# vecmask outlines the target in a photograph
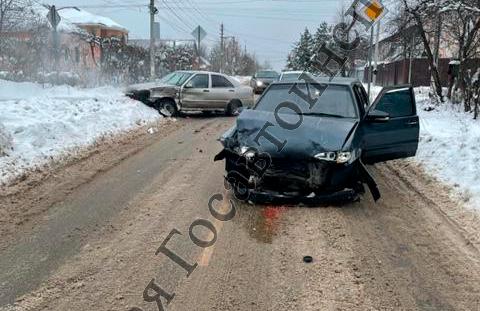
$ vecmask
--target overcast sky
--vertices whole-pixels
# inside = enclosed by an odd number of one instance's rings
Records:
[[[332,23],[343,0],[192,0],[156,0],[156,4],[160,11],[156,18],[161,24],[161,38],[176,39],[191,39],[190,32],[199,24],[207,31],[208,35],[203,44],[210,46],[219,40],[220,22],[224,23],[227,36],[235,36],[242,45],[246,45],[248,50],[255,53],[261,62],[268,60],[276,70],[281,70],[285,64],[286,57],[294,42],[299,39],[299,35],[306,26],[313,32],[322,21]],[[132,39],[149,37],[149,18],[147,5],[149,0],[84,0],[80,2],[73,0],[51,0],[47,2],[58,6],[75,5],[91,12],[111,18],[128,29]]]

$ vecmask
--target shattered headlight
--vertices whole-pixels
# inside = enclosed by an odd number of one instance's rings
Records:
[[[345,152],[341,151],[343,152],[325,152],[319,153],[313,157],[319,160],[329,161],[330,162],[335,162],[339,164],[349,163],[353,162],[354,158],[354,153],[352,152]]]
[[[323,152],[314,156],[314,157],[319,160],[332,161],[330,162],[336,161],[337,154],[335,153],[337,152]]]
[[[241,155],[249,159],[254,158],[256,154],[255,151],[251,150],[249,147],[243,146],[240,149],[240,155]]]
[[[350,152],[339,152],[338,154],[337,152],[337,157],[336,162],[341,164],[350,162],[350,161],[352,158],[352,153]]]

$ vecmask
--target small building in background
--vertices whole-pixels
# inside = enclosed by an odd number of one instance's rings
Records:
[[[383,34],[379,43],[379,55],[377,65],[376,85],[386,86],[410,83],[415,86],[429,86],[431,82],[430,71],[430,66],[426,54],[423,42],[419,32],[416,26],[410,26],[400,32],[392,34]],[[443,86],[448,86],[452,64],[456,61],[458,52],[455,51],[456,46],[451,44],[451,38],[448,38],[448,34],[444,34],[439,46],[439,62],[438,69]],[[467,68],[474,69],[480,67],[480,60],[475,59],[467,62]],[[369,68],[367,62],[363,75],[364,82],[368,82]],[[433,34],[427,34],[433,44]]]
[[[12,80],[33,79],[39,82],[48,81],[50,76],[63,76],[66,80],[70,79],[85,80],[94,79],[101,70],[102,50],[101,42],[106,39],[114,40],[127,44],[129,31],[124,27],[109,18],[97,15],[81,9],[73,8],[58,10],[61,20],[57,27],[59,41],[57,51],[54,50],[52,27],[47,19],[48,9],[40,5],[36,4],[29,8],[28,14],[23,22],[8,30],[0,33],[0,39],[4,40],[5,47],[1,52],[10,55],[0,55],[0,73],[0,78],[9,78],[4,75],[12,75]],[[58,62],[54,61],[56,55]]]

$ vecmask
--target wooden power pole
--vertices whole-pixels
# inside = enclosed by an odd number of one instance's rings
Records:
[[[157,12],[157,10],[155,6],[155,0],[150,0],[150,6],[149,4],[150,14],[150,76],[151,80],[155,80],[155,28],[154,30],[155,24],[154,26],[155,20],[155,15]]]
[[[220,30],[220,44],[221,52],[220,69],[220,73],[223,73],[224,61],[225,50],[224,41],[224,27],[223,23],[221,23]]]

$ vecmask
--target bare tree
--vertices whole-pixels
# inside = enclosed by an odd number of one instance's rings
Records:
[[[434,86],[436,95],[443,101],[442,85],[437,65],[435,59],[434,53],[431,46],[431,42],[428,34],[432,32],[431,28],[435,28],[436,25],[435,20],[438,16],[441,10],[440,4],[438,0],[403,0],[404,10],[408,17],[410,17],[417,26],[417,30],[423,43],[433,78]]]
[[[449,34],[448,38],[452,45],[457,45],[457,57],[460,63],[458,78],[455,87],[460,89],[464,99],[465,111],[470,111],[471,107],[468,93],[470,85],[468,75],[468,61],[480,55],[480,1],[476,0],[444,0],[442,9],[446,16],[445,21],[446,32]]]
[[[29,0],[0,0],[0,34],[7,31],[14,29],[17,25],[22,24],[25,20],[24,18],[27,13],[28,15],[28,9],[31,4]]]

